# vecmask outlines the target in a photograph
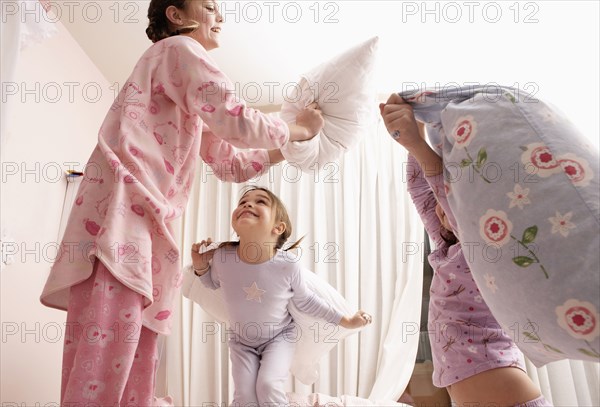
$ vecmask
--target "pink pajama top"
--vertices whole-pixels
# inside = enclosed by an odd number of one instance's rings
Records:
[[[266,149],[277,149],[288,141],[290,131],[284,122],[247,107],[244,102],[237,99],[231,81],[223,74],[198,42],[186,36],[175,36],[157,42],[144,53],[107,115],[100,129],[98,143],[90,158],[66,227],[60,251],[52,268],[41,297],[41,302],[50,307],[66,310],[71,286],[88,279],[96,257],[126,286],[144,296],[146,301],[143,317],[144,326],[158,333],[170,334],[173,301],[182,283],[180,253],[171,229],[171,222],[181,216],[186,206],[195,174],[199,154],[221,180],[243,182],[267,170],[269,158]],[[235,147],[263,149],[240,152]]]

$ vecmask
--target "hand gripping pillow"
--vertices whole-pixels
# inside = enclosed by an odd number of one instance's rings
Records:
[[[301,335],[297,343],[294,356],[290,370],[298,380],[307,385],[313,384],[319,377],[319,363],[322,357],[326,354],[344,338],[351,334],[359,332],[362,328],[350,330],[342,327],[334,325],[300,312],[294,304],[290,302],[289,311],[293,318]],[[185,267],[182,291],[184,296],[197,303],[209,314],[219,321],[228,324],[229,319],[221,289],[213,290],[204,286],[201,281],[193,272],[191,266]],[[302,269],[303,276],[309,288],[345,315],[351,315],[355,313],[347,302],[332,286],[308,269]]]
[[[376,104],[376,93],[372,81],[375,64],[375,57],[379,38],[375,37],[320,65],[304,75],[298,84],[299,94],[293,101],[284,101],[281,110],[281,118],[289,123],[295,123],[297,114],[310,103],[317,102],[322,111],[325,122],[322,132],[309,141],[288,143],[280,149],[287,161],[296,165],[305,172],[314,171],[315,165],[322,169],[327,163],[336,161],[344,152],[357,144],[373,116],[373,108]]]
[[[455,218],[466,259],[483,298],[507,334],[511,335],[519,348],[538,366],[563,358],[599,361],[600,353],[600,286],[599,157],[597,149],[591,146],[567,119],[550,106],[516,89],[490,86],[400,93],[412,105],[417,119],[428,123],[427,130],[432,144],[441,151],[444,162],[448,201]],[[465,299],[474,293],[460,293]]]

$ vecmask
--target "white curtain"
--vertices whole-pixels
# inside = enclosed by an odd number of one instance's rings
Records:
[[[528,360],[526,360],[528,374],[539,387],[547,400],[553,403],[554,406],[586,406],[593,407],[600,406],[600,364],[592,362],[587,362],[571,360],[564,360],[551,363],[543,367],[538,369]]]
[[[283,162],[252,184],[269,187],[286,204],[294,229],[292,240],[306,235],[302,245],[301,262],[331,283],[356,309],[363,309],[374,316],[373,324],[342,342],[322,361],[319,380],[312,386],[306,386],[290,377],[288,391],[304,394],[316,392],[331,395],[354,395],[375,400],[397,400],[404,390],[412,373],[418,344],[422,286],[423,228],[407,193],[403,174],[406,155],[401,146],[394,145],[382,125],[373,123],[371,132],[365,135],[361,144],[344,156],[340,162],[326,165],[321,172],[302,173],[292,165]],[[226,341],[217,333],[219,326],[198,306],[182,297],[178,322],[163,348],[163,364],[159,370],[157,394],[172,394],[176,405],[231,402],[232,384]],[[192,191],[190,204],[179,230],[184,264],[190,261],[189,255],[191,244],[209,236],[216,240],[231,240],[230,215],[238,201],[243,185],[220,183],[204,164]]]

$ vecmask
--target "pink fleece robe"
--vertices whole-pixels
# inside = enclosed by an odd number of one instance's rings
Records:
[[[289,131],[285,123],[248,107],[235,96],[233,84],[219,69],[199,43],[190,37],[175,36],[157,42],[144,53],[108,113],[100,130],[98,143],[90,158],[65,230],[60,252],[52,268],[41,298],[42,304],[59,309],[67,309],[70,287],[85,280],[91,275],[94,257],[98,257],[121,283],[145,297],[143,325],[158,333],[170,334],[173,301],[182,283],[179,251],[169,224],[183,214],[195,174],[198,154],[210,166],[219,178],[227,181],[242,182],[268,170],[269,159],[266,149],[277,149],[288,141]],[[235,147],[263,149],[240,152]]]

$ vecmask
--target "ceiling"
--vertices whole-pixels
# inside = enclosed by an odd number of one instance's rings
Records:
[[[254,107],[282,103],[285,85],[297,82],[302,73],[355,45],[375,36],[380,38],[378,64],[374,81],[380,94],[423,86],[440,87],[477,83],[482,84],[498,83],[522,88],[555,104],[586,132],[598,135],[598,122],[599,16],[600,2],[555,0],[459,2],[455,1],[343,0],[256,1],[227,0],[218,2],[225,19],[221,36],[221,48],[210,52],[220,67],[237,86],[238,94]],[[62,11],[61,21],[111,84],[123,85],[141,54],[152,44],[145,36],[149,0],[95,0],[63,1],[51,2]]]
[[[379,34],[381,27],[373,21],[366,25],[364,15],[355,1],[337,2],[325,1],[319,2],[295,1],[272,2],[227,1],[218,3],[225,19],[221,36],[221,48],[210,52],[220,67],[233,81],[244,98],[252,105],[279,104],[283,98],[285,84],[297,81],[300,74],[336,54]],[[147,23],[146,15],[149,1],[110,1],[84,1],[80,6],[62,7],[61,21],[110,83],[122,84],[127,78],[139,57],[151,44],[145,34]],[[371,7],[392,11],[399,7],[398,2],[373,2]]]

